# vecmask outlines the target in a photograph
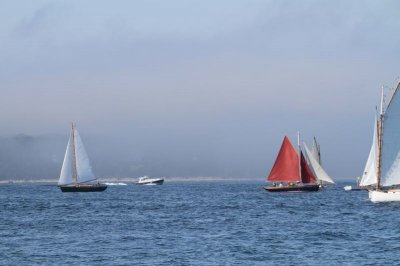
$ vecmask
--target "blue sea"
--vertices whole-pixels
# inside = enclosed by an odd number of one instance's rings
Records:
[[[57,186],[40,184],[14,184],[0,185],[0,265],[385,265],[400,265],[400,203],[376,204],[370,202],[366,191],[347,192],[343,190],[344,183],[315,192],[307,193],[269,193],[262,189],[264,183],[252,181],[190,182],[167,182],[161,186],[141,186],[130,184],[126,186],[111,186],[103,193],[61,193]]]

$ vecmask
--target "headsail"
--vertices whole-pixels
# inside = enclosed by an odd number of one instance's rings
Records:
[[[381,139],[381,168],[380,185],[384,186],[388,186],[400,184],[400,114],[400,100],[399,89],[400,83],[399,83],[393,94],[391,99],[386,109],[386,112],[382,116],[383,121],[380,122],[383,123],[383,127]]]
[[[287,136],[285,136],[281,147],[273,167],[267,179],[268,181],[275,182],[291,182],[302,181],[299,173],[299,158],[297,153]]]
[[[361,186],[368,186],[376,184],[376,178],[378,173],[377,169],[378,151],[378,145],[377,118],[375,115],[374,128],[372,144],[368,158],[361,180],[359,184]]]
[[[315,136],[313,139],[313,144],[312,148],[311,153],[319,164],[322,165],[321,162],[320,146],[317,142]]]
[[[73,176],[73,169],[72,160],[74,160],[73,155],[73,149],[72,130],[71,133],[67,146],[66,152],[65,154],[63,163],[59,180],[58,185],[66,185],[74,183]]]
[[[318,180],[325,181],[323,182],[335,183],[332,178],[328,175],[316,159],[310,150],[309,150],[307,145],[303,141],[303,145],[305,149],[305,156],[310,165],[311,169]]]

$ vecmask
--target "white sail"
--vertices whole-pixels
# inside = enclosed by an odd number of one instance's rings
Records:
[[[383,120],[381,155],[381,180],[380,184],[383,186],[389,186],[393,185],[400,184],[400,95],[398,94],[399,84],[394,93],[387,107],[386,111],[383,115]]]
[[[73,164],[72,166],[73,158],[73,145],[72,134],[71,134],[68,142],[66,151],[63,163],[59,180],[58,185],[65,185],[74,183],[73,176]]]
[[[311,151],[311,153],[320,165],[322,165],[321,162],[320,151],[320,147],[316,140],[315,136],[313,140],[313,145]]]
[[[62,167],[59,181],[57,185],[67,185],[77,183],[82,183],[94,180],[96,179],[92,171],[88,157],[79,134],[77,130],[73,127],[68,143]],[[76,180],[74,180],[74,173],[76,176]]]
[[[378,140],[377,123],[377,119],[375,115],[374,128],[374,130],[372,144],[368,158],[361,180],[359,184],[361,186],[367,186],[376,184],[377,178],[377,171],[378,149]]]
[[[91,181],[97,179],[92,171],[92,170],[89,159],[79,134],[77,130],[75,128],[75,133],[74,137],[75,141],[75,148],[76,166],[78,183],[81,183]]]
[[[398,189],[379,190],[379,186],[391,186],[400,184],[400,118],[400,97],[398,93],[400,85],[400,81],[394,91],[385,112],[384,107],[384,98],[383,87],[382,89],[381,104],[378,137],[378,167],[378,181],[376,190],[369,191],[369,197],[372,202],[385,202],[400,201],[400,190]]]
[[[329,176],[318,162],[317,160],[307,147],[306,143],[303,143],[305,150],[305,154],[308,161],[314,174],[318,179],[319,180],[326,182],[333,183],[335,183],[331,177]]]

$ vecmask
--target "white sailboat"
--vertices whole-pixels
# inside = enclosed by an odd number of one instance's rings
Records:
[[[320,163],[321,162],[320,157],[320,153],[319,146],[316,142],[315,137],[314,139],[314,143],[317,144],[313,147],[319,147],[316,149],[317,153],[310,151],[307,145],[303,141],[304,150],[305,148],[305,154],[306,158],[309,163],[314,174],[317,178],[320,183],[321,186],[323,182],[334,184],[335,184],[334,180],[330,177],[322,167]]]
[[[376,185],[375,189],[369,191],[369,199],[373,202],[381,202],[400,201],[400,189],[395,189],[394,186],[400,185],[400,99],[399,90],[400,84],[399,82],[386,107],[384,109],[383,94],[383,88],[382,90],[380,114],[379,118],[377,134],[378,135],[376,169]]]
[[[63,192],[89,192],[104,191],[107,187],[107,185],[93,182],[96,178],[93,172],[86,152],[79,134],[73,124],[72,125],[71,134],[68,142],[66,151],[63,163],[59,180],[58,185]]]

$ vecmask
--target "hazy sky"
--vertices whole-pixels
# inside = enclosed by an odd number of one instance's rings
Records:
[[[36,136],[59,136],[66,147],[70,121],[76,121],[97,175],[125,175],[206,176],[263,177],[269,172],[285,133],[295,142],[296,132],[300,130],[304,140],[310,142],[314,134],[320,140],[324,167],[335,178],[352,178],[361,174],[370,148],[374,110],[379,101],[381,85],[394,86],[400,74],[400,28],[400,1],[251,1],[218,0],[178,1],[98,1],[30,1],[8,0],[0,3],[0,136],[9,137],[20,133]],[[55,151],[58,165],[65,151],[64,147]]]

